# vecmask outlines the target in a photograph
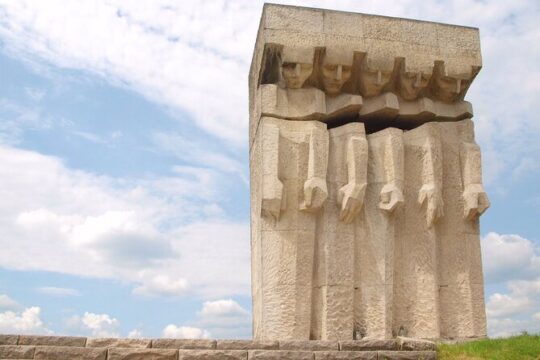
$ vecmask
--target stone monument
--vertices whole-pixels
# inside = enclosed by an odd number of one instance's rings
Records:
[[[256,340],[330,340],[387,339],[399,336],[434,339],[486,337],[486,326],[478,218],[490,205],[482,184],[480,150],[474,139],[472,104],[464,100],[465,94],[482,65],[478,30],[474,28],[412,20],[298,7],[267,4],[264,8],[257,37],[249,78],[250,108],[251,234],[253,311],[253,333]]]

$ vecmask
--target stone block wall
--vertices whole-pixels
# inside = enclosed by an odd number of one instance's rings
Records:
[[[437,360],[434,342],[404,338],[389,340],[321,341],[262,341],[240,340],[202,340],[180,339],[127,339],[13,335],[0,335],[0,359],[79,360],[252,360],[275,360],[279,359],[290,360]]]

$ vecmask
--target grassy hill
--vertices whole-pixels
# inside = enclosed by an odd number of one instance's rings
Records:
[[[439,360],[482,360],[486,359],[493,360],[540,360],[540,335],[536,335],[522,334],[524,335],[514,336],[509,338],[480,340],[472,342],[456,344],[442,344],[438,346],[438,350]]]

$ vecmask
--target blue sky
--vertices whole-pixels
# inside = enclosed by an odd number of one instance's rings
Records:
[[[247,152],[247,75],[262,5],[259,1],[55,1],[0,0],[0,163],[0,333],[45,333],[96,336],[246,338],[250,336],[249,194]],[[462,0],[458,1],[300,1],[287,3],[478,26],[481,31],[484,67],[469,92],[468,100],[474,103],[477,139],[483,151],[484,180],[492,205],[482,219],[482,239],[489,334],[503,336],[524,330],[540,332],[540,141],[540,60],[540,4],[531,0],[508,2]]]

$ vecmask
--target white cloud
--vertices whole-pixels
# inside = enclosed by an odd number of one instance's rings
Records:
[[[490,232],[481,239],[485,279],[486,283],[492,283],[501,282],[509,280],[540,275],[540,255],[533,242],[518,235],[512,234],[499,234],[494,232]]]
[[[57,66],[84,70],[102,76],[114,84],[129,87],[156,101],[186,112],[189,116],[182,121],[192,121],[208,133],[238,145],[244,145],[247,133],[247,76],[263,1],[250,0],[181,2],[165,0],[157,3],[88,0],[70,4],[57,0],[42,2],[0,0],[0,8],[4,15],[0,23],[0,35],[8,48],[19,58],[45,59]],[[475,103],[477,136],[484,149],[485,179],[490,184],[506,170],[512,170],[515,158],[534,158],[530,153],[540,153],[540,147],[536,141],[540,127],[534,116],[540,111],[537,99],[540,92],[540,31],[537,26],[540,9],[537,1],[485,2],[474,0],[440,2],[436,0],[419,2],[413,0],[368,2],[315,0],[311,1],[277,1],[291,4],[446,22],[475,26],[481,29],[484,67],[471,89],[469,99]],[[513,170],[517,174],[529,170],[532,164],[526,161]]]
[[[235,301],[231,299],[224,300],[208,301],[204,302],[202,310],[199,313],[200,316],[204,318],[209,318],[227,316],[247,315],[250,313],[243,308]]]
[[[76,290],[71,288],[53,287],[39,287],[41,288],[37,288],[37,291],[41,293],[55,297],[65,297],[74,296],[78,296],[81,294]]]
[[[173,324],[168,324],[163,330],[162,334],[164,338],[168,338],[191,339],[206,339],[210,338],[210,334],[208,331],[195,327],[181,326],[177,326]]]
[[[197,325],[207,329],[217,338],[250,338],[251,334],[251,314],[239,304],[235,301],[231,299],[219,299],[221,300],[209,301],[204,302],[201,310],[197,313],[198,317]]]
[[[491,317],[504,317],[524,312],[528,310],[532,307],[533,303],[529,298],[525,297],[513,297],[507,294],[493,293],[489,298],[486,308],[487,315]]]
[[[50,334],[52,332],[46,328],[40,317],[41,310],[40,307],[29,307],[20,312],[8,311],[0,313],[0,333],[29,334]]]
[[[146,295],[173,296],[185,295],[189,288],[188,282],[183,278],[174,279],[164,274],[159,274],[147,275],[142,275],[143,280],[143,284],[134,288],[132,293],[140,295]]]
[[[128,333],[127,338],[132,339],[139,339],[143,338],[143,335],[141,331],[137,329],[133,329]]]
[[[67,320],[67,325],[70,331],[74,331],[81,335],[96,337],[119,337],[120,335],[119,329],[120,325],[119,321],[107,314],[97,314],[89,312],[85,312],[83,316],[74,316]]]
[[[7,295],[3,294],[0,294],[0,310],[16,310],[21,308],[22,306],[16,301],[11,298]]]
[[[189,289],[192,293],[210,297],[249,294],[249,229],[246,223],[236,223],[221,219],[221,212],[215,202],[221,191],[227,191],[220,173],[209,169],[183,166],[174,167],[171,176],[147,178],[138,180],[109,178],[67,168],[59,159],[0,145],[0,184],[3,200],[0,204],[0,225],[4,235],[0,240],[0,266],[12,269],[50,271],[76,275],[124,280],[136,285],[136,293],[153,294],[161,296],[175,296]],[[229,273],[223,272],[224,268],[235,270]]]

